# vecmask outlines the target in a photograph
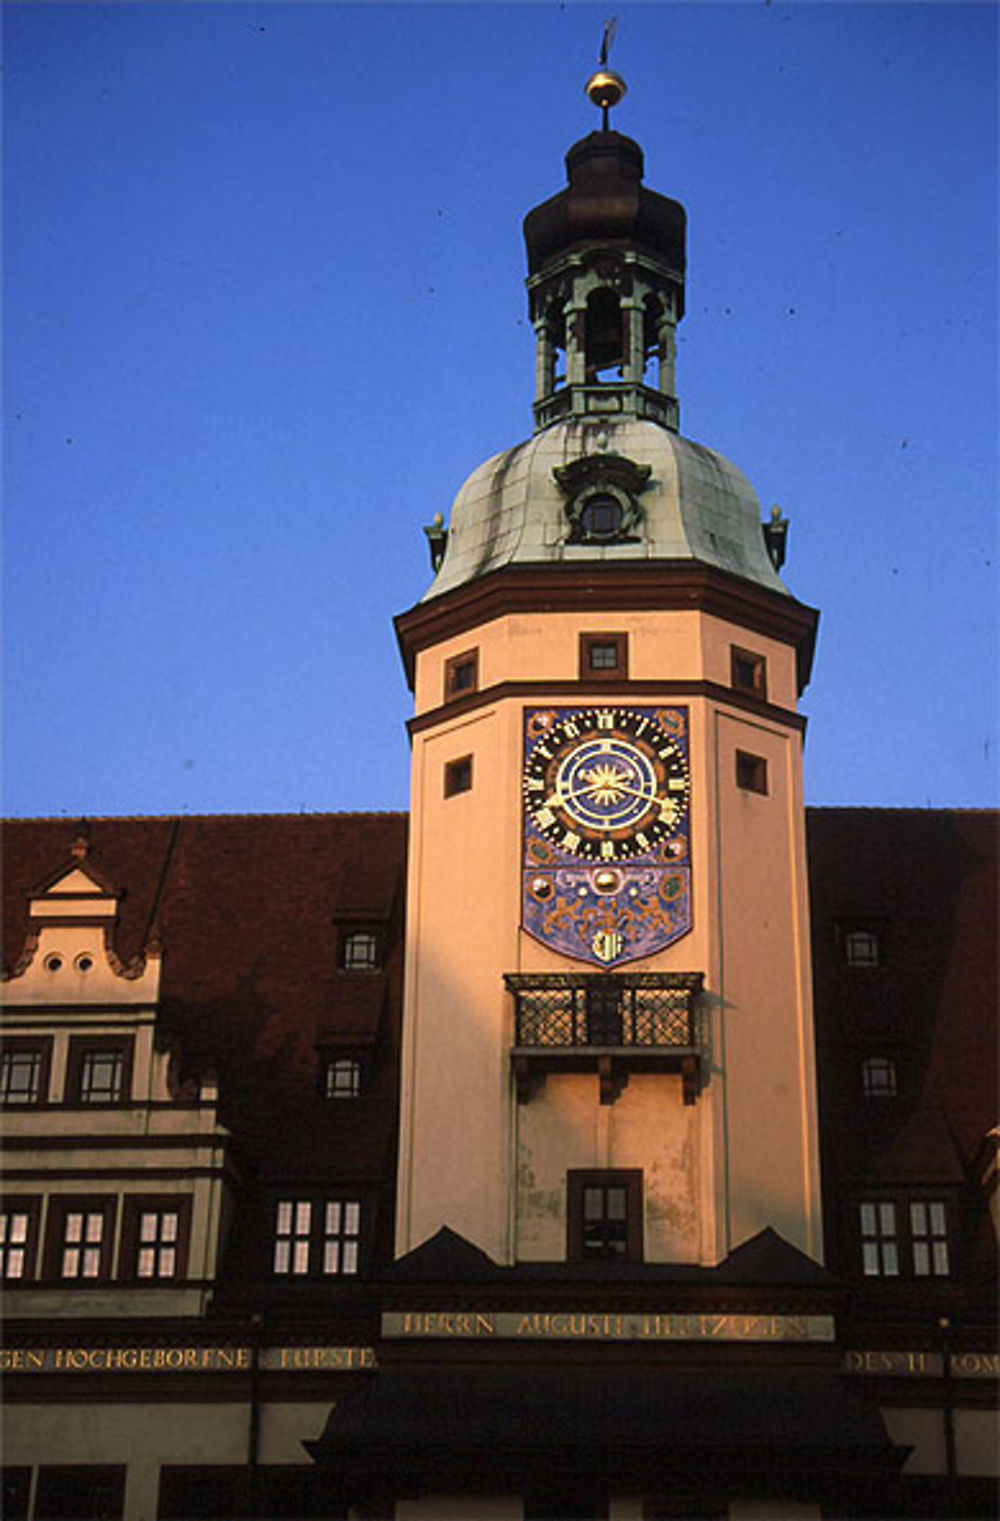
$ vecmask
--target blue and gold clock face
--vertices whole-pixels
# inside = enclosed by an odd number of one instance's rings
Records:
[[[566,709],[533,709],[526,714],[523,790],[525,815],[523,877],[523,925],[535,938],[567,955],[608,965],[648,956],[672,942],[691,928],[689,803],[690,797],[687,709],[606,706]]]
[[[565,852],[585,860],[622,860],[648,854],[658,841],[675,832],[687,807],[690,787],[685,747],[649,713],[620,708],[579,709],[555,722],[534,746],[525,768],[524,788],[526,807],[539,833]]]

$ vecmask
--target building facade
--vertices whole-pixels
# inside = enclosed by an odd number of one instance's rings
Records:
[[[527,215],[528,293],[537,351],[534,436],[475,470],[429,538],[435,579],[396,627],[414,698],[410,815],[26,821],[7,826],[2,1077],[5,1189],[0,1241],[7,1311],[5,1513],[13,1517],[344,1516],[402,1518],[981,1516],[996,1514],[996,818],[989,814],[804,808],[800,698],[809,680],[817,617],[781,580],[787,530],[732,463],[680,435],[675,350],[684,307],[685,211],[644,185],[642,150],[607,123],[620,81],[605,70],[591,84],[605,123],[568,152],[566,187]]]

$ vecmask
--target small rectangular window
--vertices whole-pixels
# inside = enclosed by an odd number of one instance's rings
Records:
[[[594,1171],[572,1170],[567,1174],[567,1251],[569,1260],[576,1261],[609,1258],[621,1261],[641,1261],[643,1256],[642,1223],[642,1174],[640,1170],[616,1169]]]
[[[355,1100],[361,1095],[361,1063],[359,1059],[351,1057],[339,1057],[326,1061],[324,1076],[324,1093],[326,1098],[332,1100]]]
[[[628,636],[624,633],[581,633],[579,647],[579,674],[581,680],[628,679]]]
[[[477,691],[479,682],[478,669],[478,650],[472,650],[446,660],[444,665],[445,681],[445,701],[453,700]]]
[[[357,1273],[360,1229],[360,1204],[356,1201],[335,1200],[327,1202],[325,1209],[323,1249],[323,1272],[327,1275],[353,1275]]]
[[[946,1205],[940,1201],[910,1201],[910,1230],[914,1275],[921,1277],[933,1276],[940,1277],[949,1275],[949,1264],[947,1218]]]
[[[900,1271],[896,1210],[895,1204],[889,1201],[861,1202],[860,1209],[863,1271],[866,1276],[897,1277]]]
[[[304,1275],[309,1272],[310,1260],[310,1242],[312,1226],[312,1205],[310,1201],[296,1200],[282,1200],[277,1203],[273,1263],[274,1273],[281,1275]]]
[[[67,1098],[69,1102],[87,1105],[111,1105],[126,1102],[131,1098],[132,1040],[126,1037],[95,1037],[72,1038],[70,1042],[67,1083]]]
[[[8,1283],[21,1281],[32,1276],[33,1272],[40,1201],[36,1197],[15,1200],[9,1199],[0,1211],[0,1279]]]
[[[50,1038],[39,1037],[4,1041],[0,1053],[0,1104],[8,1107],[36,1105],[48,1099],[48,1084],[52,1042]]]
[[[46,1253],[49,1275],[71,1282],[89,1282],[107,1279],[111,1273],[117,1203],[114,1198],[67,1196],[50,1200]]]
[[[875,967],[881,963],[881,949],[879,932],[874,926],[850,927],[845,931],[843,941],[845,959],[848,965],[856,967]]]
[[[748,693],[766,701],[767,694],[766,659],[760,655],[735,646],[731,646],[731,684],[734,689]]]
[[[123,1276],[144,1281],[181,1280],[186,1275],[190,1212],[190,1199],[184,1196],[145,1196],[125,1199],[124,1207],[122,1262]]]
[[[863,1092],[866,1098],[872,1099],[894,1097],[897,1093],[897,1070],[895,1061],[891,1058],[879,1056],[864,1058],[861,1067]]]
[[[444,772],[444,794],[446,798],[471,790],[473,777],[473,762],[470,754],[445,763]]]
[[[379,948],[378,937],[373,930],[356,930],[344,935],[342,943],[342,965],[344,969],[355,971],[368,971],[377,969],[379,962]]]
[[[764,758],[741,751],[736,751],[735,761],[736,783],[739,789],[764,795],[768,794],[767,763]]]

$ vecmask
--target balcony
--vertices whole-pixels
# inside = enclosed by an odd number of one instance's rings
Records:
[[[505,983],[515,1000],[515,1042],[510,1054],[519,1102],[528,1102],[550,1072],[597,1072],[602,1104],[615,1102],[632,1072],[680,1072],[684,1104],[694,1104],[700,1086],[701,1052],[697,1029],[697,1003],[703,983],[702,973],[520,974],[506,974]]]

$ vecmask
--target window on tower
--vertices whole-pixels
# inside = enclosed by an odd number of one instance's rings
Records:
[[[471,754],[446,762],[444,769],[444,796],[448,798],[471,790],[473,782],[473,763]]]
[[[614,1170],[570,1170],[567,1175],[567,1256],[570,1262],[610,1258],[620,1261],[638,1262],[643,1259],[642,1220],[642,1170],[618,1169]]]
[[[451,701],[475,692],[479,686],[478,667],[478,650],[471,650],[446,660],[444,667],[444,695],[446,701]]]
[[[767,698],[767,679],[766,660],[763,656],[735,646],[731,646],[731,685],[736,690],[751,694],[763,700]]]
[[[579,656],[579,672],[581,680],[628,679],[628,636],[623,633],[582,633],[580,637]]]
[[[735,754],[735,764],[736,784],[739,789],[764,795],[768,793],[767,761],[763,758],[738,750]]]
[[[380,962],[378,936],[373,929],[350,930],[343,935],[341,951],[341,964],[344,969],[350,971],[370,971],[377,970]]]
[[[951,1272],[949,1241],[949,1206],[944,1198],[919,1197],[898,1195],[890,1198],[870,1198],[858,1204],[862,1270],[865,1277],[906,1278],[948,1277]]]

